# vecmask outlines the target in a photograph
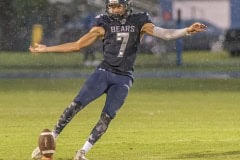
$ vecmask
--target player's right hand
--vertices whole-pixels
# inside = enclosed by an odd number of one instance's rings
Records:
[[[29,48],[30,52],[35,53],[41,53],[46,52],[46,50],[47,46],[42,44],[35,43],[34,46],[30,46]]]

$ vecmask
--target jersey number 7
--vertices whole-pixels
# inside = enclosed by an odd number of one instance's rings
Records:
[[[117,57],[123,57],[125,51],[129,38],[129,33],[117,33],[117,41],[122,41],[122,43],[120,48],[119,53]]]

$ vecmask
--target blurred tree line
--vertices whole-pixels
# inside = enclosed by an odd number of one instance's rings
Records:
[[[31,28],[33,24],[38,23],[42,23],[46,25],[47,25],[48,20],[47,19],[51,17],[47,11],[49,7],[48,1],[46,0],[40,0],[36,1],[28,0],[21,1],[23,0],[9,0],[7,1],[1,1],[0,4],[0,50],[8,51],[25,50],[27,49],[30,43],[31,39]]]
[[[48,2],[48,0],[17,0],[2,0],[0,3],[0,51],[26,51],[28,48],[31,42],[32,26],[35,24],[39,24],[43,25],[44,30],[44,34],[48,36],[52,36],[52,32],[56,27],[60,25],[59,23],[63,23],[64,19],[62,20],[62,16],[64,11],[60,9],[59,5],[64,6],[64,4],[53,4]],[[71,7],[68,8],[74,12],[74,9]],[[62,21],[59,21],[60,18]],[[68,6],[66,5],[66,9]],[[72,15],[67,14],[70,16]],[[74,4],[71,5],[74,6]],[[61,15],[61,17],[58,16]]]

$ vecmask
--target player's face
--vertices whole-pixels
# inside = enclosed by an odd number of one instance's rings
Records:
[[[124,15],[125,11],[125,7],[121,4],[110,4],[109,6],[108,4],[109,13],[113,14],[114,15],[122,15],[120,16]]]

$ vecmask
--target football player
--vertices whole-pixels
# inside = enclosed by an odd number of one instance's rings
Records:
[[[149,17],[148,13],[132,13],[131,4],[129,0],[106,0],[106,14],[98,15],[96,18],[96,22],[88,32],[77,41],[54,46],[48,46],[40,44],[36,44],[34,47],[30,46],[29,50],[35,54],[51,52],[72,52],[77,51],[94,43],[98,39],[102,39],[104,56],[102,62],[97,67],[93,74],[88,78],[82,88],[70,104],[64,111],[60,117],[53,131],[53,134],[56,140],[57,137],[76,114],[84,108],[91,102],[103,94],[106,94],[106,101],[101,114],[99,120],[93,128],[88,138],[85,143],[77,152],[75,156],[75,160],[86,160],[85,155],[106,131],[110,123],[115,117],[117,112],[123,104],[133,83],[133,68],[136,57],[136,53],[142,36],[145,34],[166,40],[175,39],[196,33],[205,31],[206,25],[199,23],[195,23],[186,28],[180,29],[165,29],[154,25]],[[39,148],[36,148],[32,154],[32,158],[40,158],[40,153]]]

